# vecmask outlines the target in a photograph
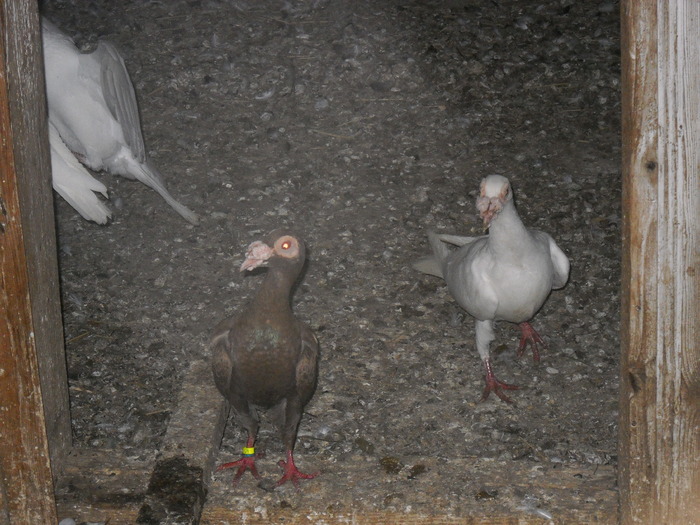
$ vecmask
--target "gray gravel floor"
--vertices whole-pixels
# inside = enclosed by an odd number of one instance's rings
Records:
[[[97,173],[108,186],[115,217],[106,228],[86,222],[57,197],[61,274],[74,434],[78,447],[119,448],[141,457],[156,454],[188,362],[206,356],[208,335],[220,318],[236,313],[261,281],[236,271],[248,243],[281,224],[300,230],[309,247],[309,267],[294,299],[295,311],[314,328],[323,346],[319,386],[301,425],[297,447],[300,464],[313,470],[314,461],[338,463],[368,456],[381,473],[384,458],[404,461],[438,447],[437,457],[502,459],[537,464],[616,464],[618,400],[620,237],[619,7],[616,2],[559,0],[537,1],[213,1],[128,2],[47,0],[42,5],[45,14],[87,48],[102,36],[116,43],[123,53],[138,94],[147,146],[173,194],[203,217],[197,228],[184,223],[154,192],[140,184]],[[498,378],[521,386],[511,407],[494,397],[479,404],[483,381],[472,319],[451,299],[442,281],[415,273],[409,263],[428,252],[427,230],[471,235],[480,231],[474,200],[480,179],[491,172],[510,177],[524,223],[551,233],[573,262],[567,288],[554,293],[532,323],[550,343],[539,366],[515,356],[519,331],[501,322],[492,350]],[[219,460],[226,461],[239,454],[243,433],[229,424]],[[282,452],[277,432],[267,424],[259,439],[272,459]],[[378,497],[377,506],[394,504]],[[278,474],[270,462],[267,475]]]

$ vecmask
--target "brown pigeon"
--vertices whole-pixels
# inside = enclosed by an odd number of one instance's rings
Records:
[[[282,434],[287,459],[278,463],[284,470],[283,477],[276,482],[278,486],[290,480],[297,486],[300,479],[311,479],[319,474],[302,474],[294,464],[293,453],[298,427],[304,407],[312,397],[317,381],[318,342],[310,328],[295,318],[290,305],[291,292],[305,262],[305,246],[300,238],[286,231],[276,230],[270,234],[265,242],[257,241],[250,244],[240,271],[246,271],[265,265],[269,267],[264,280],[252,302],[237,316],[223,321],[218,325],[211,340],[213,374],[216,386],[232,407],[237,421],[246,429],[248,436],[242,457],[236,461],[220,465],[217,470],[238,467],[233,483],[236,483],[248,468],[254,477],[260,479],[255,463],[256,456],[254,446],[259,427],[258,409],[280,409],[283,415]]]

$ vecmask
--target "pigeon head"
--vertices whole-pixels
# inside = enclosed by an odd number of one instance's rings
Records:
[[[507,203],[512,200],[512,193],[510,184],[507,178],[499,175],[490,175],[482,180],[480,188],[480,194],[476,202],[477,208],[484,223],[484,227],[488,228],[491,223],[498,215]]]
[[[281,230],[276,230],[267,236],[265,241],[256,241],[250,244],[246,252],[246,258],[240,268],[241,272],[248,270],[249,271],[261,266],[269,266],[274,261],[278,261],[282,264],[287,264],[292,263],[295,265],[304,262],[305,254],[305,250],[304,243],[296,236],[288,232]]]

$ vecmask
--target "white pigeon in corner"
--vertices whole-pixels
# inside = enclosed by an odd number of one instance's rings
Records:
[[[47,98],[50,128],[50,139],[52,154],[54,188],[85,218],[103,224],[109,218],[109,209],[94,193],[91,200],[85,193],[97,191],[106,196],[106,188],[79,165],[70,161],[65,154],[66,147],[86,166],[93,170],[102,170],[140,181],[158,192],[175,211],[192,224],[198,224],[198,216],[174,199],[167,190],[160,174],[147,158],[134,89],[123,61],[114,46],[102,40],[92,53],[81,53],[70,38],[46,19],[42,19],[42,31]]]
[[[480,194],[476,202],[480,215],[489,231],[489,235],[476,237],[428,234],[433,254],[414,263],[414,268],[422,272],[444,278],[452,296],[476,321],[476,346],[484,365],[486,385],[482,397],[484,401],[493,390],[503,401],[512,402],[503,390],[517,390],[517,386],[501,382],[496,378],[491,364],[489,347],[494,338],[494,321],[502,320],[518,324],[521,330],[521,338],[517,354],[521,356],[529,343],[532,348],[534,361],[540,360],[538,345],[545,343],[528,322],[542,306],[552,290],[563,287],[568,280],[570,264],[567,257],[548,234],[525,228],[515,208],[511,187],[507,178],[499,175],[490,175],[481,182]],[[450,249],[449,245],[457,245],[458,249]]]

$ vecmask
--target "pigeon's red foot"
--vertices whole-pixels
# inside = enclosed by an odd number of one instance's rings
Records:
[[[243,455],[239,460],[232,462],[223,464],[217,467],[216,472],[231,468],[238,468],[232,483],[237,484],[247,469],[250,470],[252,475],[257,479],[261,479],[261,477],[257,470],[255,463],[256,458],[263,457],[263,453],[256,454],[252,445],[252,441],[250,439],[247,444],[243,449]]]
[[[304,479],[313,479],[321,473],[317,472],[312,474],[306,474],[299,471],[295,465],[292,450],[287,450],[287,461],[281,460],[277,463],[285,470],[283,476],[277,481],[276,485],[279,486],[291,480],[295,486],[299,487],[299,480]]]
[[[255,463],[255,456],[248,457],[243,455],[239,460],[232,462],[223,464],[217,467],[216,471],[239,467],[233,479],[232,483],[237,484],[246,470],[250,470],[253,476],[257,479],[261,479],[261,477],[257,470]]]
[[[543,348],[547,347],[545,342],[528,322],[519,323],[519,327],[521,331],[521,339],[517,351],[518,357],[522,357],[529,342],[532,349],[534,362],[540,362],[540,356],[538,344],[541,344]]]
[[[483,392],[481,400],[482,401],[486,400],[491,392],[493,392],[502,400],[509,403],[514,403],[502,390],[516,390],[520,388],[518,386],[500,382],[495,376],[489,359],[484,361],[485,372],[486,370],[485,379],[486,385]]]
[[[487,399],[489,395],[492,391],[502,400],[509,403],[514,403],[502,390],[516,390],[521,388],[517,386],[501,382],[494,377],[488,378],[487,376],[486,381],[486,385],[483,392],[481,400],[483,401]]]

